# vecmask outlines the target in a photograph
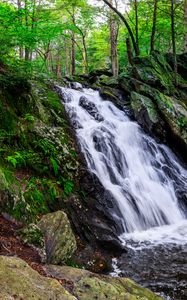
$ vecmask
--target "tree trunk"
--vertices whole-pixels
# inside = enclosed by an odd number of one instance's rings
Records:
[[[23,46],[22,48],[22,46],[19,46],[19,57],[21,60],[24,56]],[[18,12],[22,9],[21,4],[21,0],[17,0],[17,4]],[[22,23],[22,18],[20,14],[19,18],[20,26]]]
[[[25,14],[25,24],[28,30],[29,25],[28,22],[28,2],[29,1],[25,0],[25,8],[24,6]],[[29,61],[29,55],[30,57],[29,52],[29,48],[27,45],[25,48],[25,60],[28,61]]]
[[[184,24],[185,28],[184,43],[184,52],[187,53],[187,0],[184,0]]]
[[[110,44],[111,58],[112,70],[113,76],[118,76],[118,68],[119,70],[118,61],[118,52],[117,47],[118,29],[118,25],[115,19],[113,12],[110,11],[109,21],[110,29]],[[113,3],[113,1],[111,0],[110,1],[111,6]]]
[[[72,32],[71,45],[71,74],[73,77],[76,73],[76,69],[75,58],[75,36],[74,32]]]
[[[157,16],[158,0],[154,0],[154,8],[153,17],[152,30],[151,37],[150,50],[151,54],[154,50],[155,46],[155,38],[156,28]]]
[[[86,74],[88,74],[88,60],[87,49],[86,44],[85,35],[82,35],[83,49],[84,64],[84,67],[83,72]]]
[[[138,1],[136,0],[134,0],[135,15],[136,22],[135,23],[136,40],[136,44],[138,49],[139,49],[139,30],[138,15]]]
[[[106,4],[118,15],[125,25],[131,38],[134,50],[136,55],[138,56],[140,53],[139,48],[136,43],[133,33],[129,24],[124,16],[114,7],[106,0],[103,0],[105,4]]]
[[[128,60],[131,65],[133,65],[133,57],[131,45],[130,40],[128,37],[126,40],[127,52]]]
[[[60,51],[58,51],[56,59],[56,74],[58,78],[61,78],[62,76],[62,69],[61,58]]]
[[[68,77],[69,75],[69,48],[67,40],[65,38],[65,73]]]
[[[175,76],[175,84],[177,84],[177,62],[176,51],[176,47],[175,30],[175,18],[174,1],[176,0],[171,0],[171,28],[172,42],[173,58],[173,64]]]

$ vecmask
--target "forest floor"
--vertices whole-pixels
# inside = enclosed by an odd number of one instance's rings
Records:
[[[73,282],[53,277],[48,274],[45,267],[45,262],[42,261],[42,257],[38,251],[38,249],[31,245],[26,245],[28,244],[23,243],[19,237],[18,231],[24,226],[8,215],[0,214],[0,255],[7,256],[14,256],[18,257],[27,262],[29,266],[43,276],[57,279],[60,283],[60,284],[66,288],[71,292],[73,288]],[[90,271],[94,271],[97,273],[102,273],[104,262],[103,264],[104,259],[100,253],[96,251],[95,256],[97,258],[97,262],[93,266]],[[85,253],[82,262],[86,263],[93,255],[92,250],[90,253],[86,251],[87,255]],[[79,238],[77,238],[78,249],[77,253],[83,254],[81,250],[83,246]]]
[[[27,262],[30,267],[36,271],[41,275],[45,277],[48,277],[56,279],[63,287],[67,289],[71,292],[73,288],[73,282],[53,277],[48,274],[45,269],[45,265],[42,261],[41,257],[38,252],[37,249],[31,246],[24,244],[20,239],[17,233],[17,230],[21,229],[22,225],[13,220],[8,220],[3,217],[3,215],[0,215],[0,255],[9,256],[16,256]]]
[[[34,247],[27,245],[22,242],[18,236],[17,231],[18,230],[22,228],[22,225],[21,225],[15,221],[10,221],[4,218],[3,215],[0,215],[0,255],[11,256],[16,256],[22,259],[28,263],[31,267],[39,273],[44,276],[46,276],[46,274],[44,268],[43,269],[41,258],[38,252]]]

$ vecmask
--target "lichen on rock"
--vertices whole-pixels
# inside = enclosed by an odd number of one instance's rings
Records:
[[[62,264],[66,262],[70,258],[77,248],[76,243],[75,237],[71,228],[71,226],[66,214],[62,211],[56,211],[58,212],[51,213],[43,216],[41,220],[38,224],[38,226],[42,232],[44,236],[45,240],[45,247],[47,258],[47,263],[58,264]]]

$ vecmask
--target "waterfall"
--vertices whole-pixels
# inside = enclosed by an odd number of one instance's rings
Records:
[[[76,131],[77,137],[86,160],[89,169],[97,176],[104,187],[112,194],[121,213],[124,232],[127,236],[135,232],[142,233],[158,227],[173,226],[185,221],[185,215],[184,208],[178,198],[181,194],[185,195],[187,191],[187,173],[170,149],[164,145],[160,145],[152,138],[144,133],[137,123],[129,119],[125,112],[121,111],[111,101],[105,101],[99,96],[99,92],[91,89],[80,89],[80,85],[78,90],[67,88],[60,88],[63,95],[63,99],[66,110]],[[182,193],[180,189],[182,186]]]

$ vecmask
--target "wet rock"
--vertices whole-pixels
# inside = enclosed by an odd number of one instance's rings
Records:
[[[43,216],[41,220],[38,224],[38,226],[41,230],[44,236],[45,240],[45,247],[47,259],[47,263],[59,264],[63,264],[66,260],[70,258],[75,251],[77,247],[76,246],[76,241],[66,214],[62,211],[56,211],[58,212],[51,213]]]
[[[119,236],[123,231],[122,220],[122,216],[120,219],[120,211],[113,197],[109,191],[105,190],[95,175],[90,173],[86,169],[80,178],[80,189],[85,192],[79,197],[73,195],[69,198],[67,203],[66,203],[69,215],[74,226],[79,235],[93,246],[98,245],[101,249],[106,249],[110,252],[120,253],[126,251],[125,247],[120,242]]]
[[[155,292],[164,293],[165,295],[165,299],[185,300],[187,295],[186,283],[187,281],[187,249],[186,245],[178,245],[174,243],[163,244],[152,246],[147,245],[147,246],[139,244],[132,244],[136,250],[129,249],[127,253],[122,255],[118,262],[118,266],[122,272],[123,276],[131,278],[140,284],[149,288]]]
[[[178,99],[173,96],[168,96],[162,93],[155,89],[153,89],[145,85],[141,85],[140,92],[146,95],[147,95],[156,103],[158,112],[167,125],[170,130],[170,135],[172,135],[176,141],[177,139],[185,150],[186,148],[187,150],[187,105],[182,101]]]
[[[86,97],[82,96],[81,96],[79,101],[79,105],[85,109],[90,115],[94,117],[94,119],[100,122],[102,122],[104,119],[99,113],[94,103],[89,101]]]
[[[81,90],[82,90],[82,84],[78,82],[71,82],[70,85],[72,89]]]
[[[113,300],[122,300],[126,299],[131,300],[162,300],[162,298],[156,295],[148,289],[143,288],[130,279],[124,278],[114,278],[107,276],[100,276],[87,271],[64,266],[65,267],[53,266],[51,265],[46,268],[48,274],[62,280],[71,281],[73,284],[73,293],[77,298],[81,300],[93,299],[106,300],[104,299]]]
[[[0,256],[0,299],[18,299],[53,300],[76,300],[77,298],[72,295],[66,290],[65,290],[57,280],[49,278],[46,278],[40,275],[30,267],[29,268],[28,264],[19,258],[15,257],[10,257]]]
[[[134,111],[135,117],[139,124],[143,127],[145,131],[150,132],[159,137],[161,141],[164,141],[166,135],[164,123],[159,114],[156,106],[151,99],[143,95],[139,94],[135,92],[131,92],[131,103],[133,111]]]

